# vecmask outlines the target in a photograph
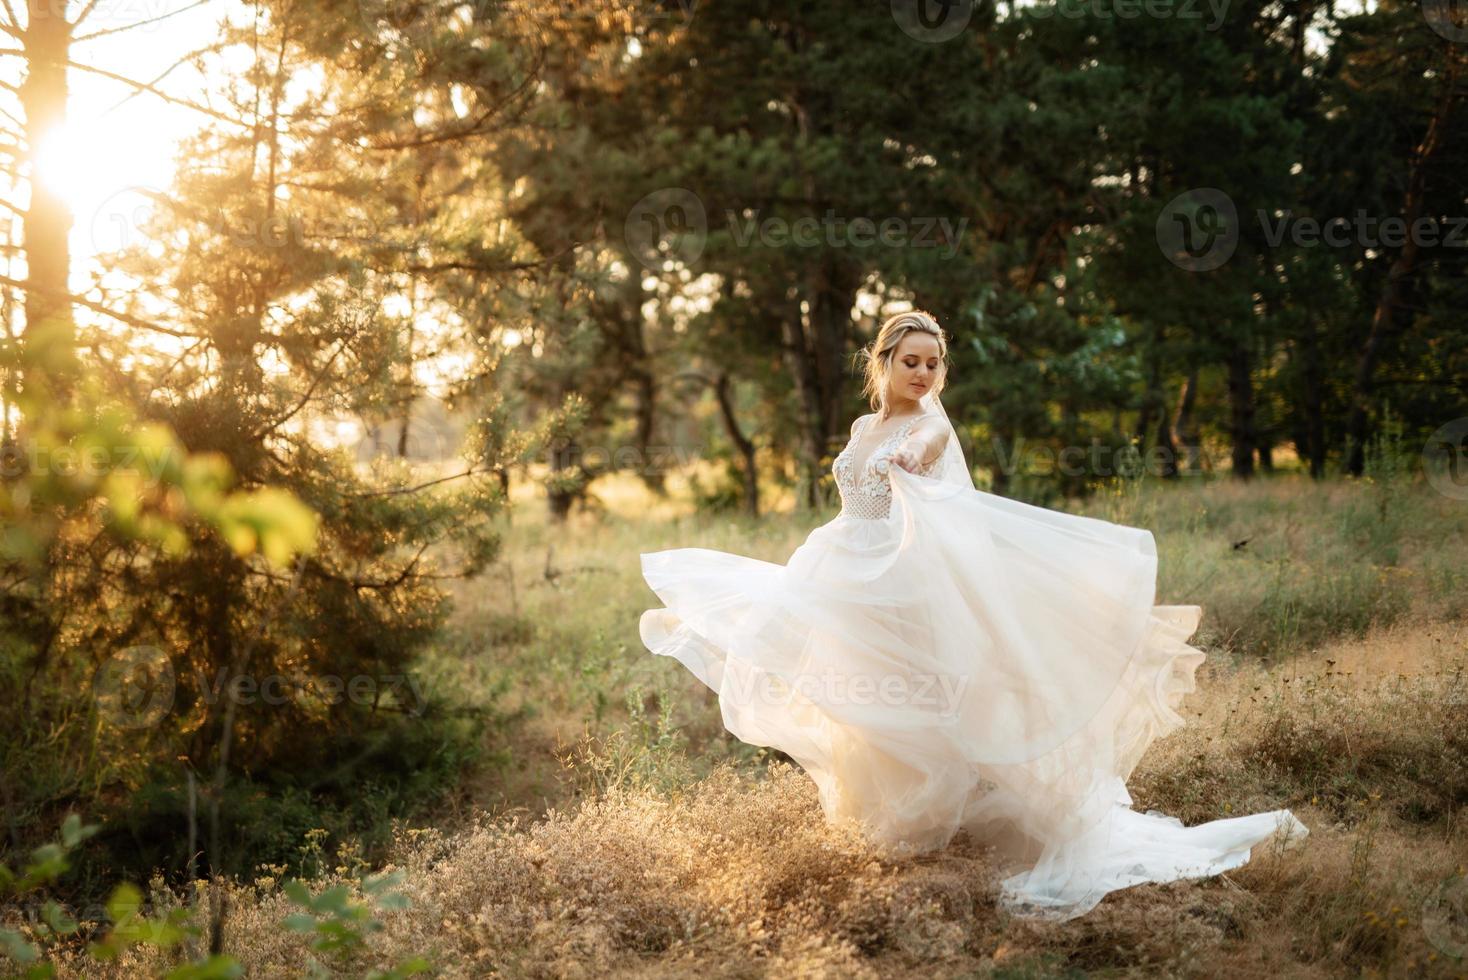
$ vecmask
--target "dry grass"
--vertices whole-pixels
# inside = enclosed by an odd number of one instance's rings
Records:
[[[399,832],[395,865],[405,870],[410,909],[391,913],[363,956],[339,967],[342,976],[388,966],[415,952],[433,953],[445,976],[957,976],[1037,977],[1094,974],[1121,976],[1463,976],[1468,967],[1445,954],[1468,944],[1468,921],[1447,932],[1423,921],[1439,884],[1468,866],[1462,815],[1467,796],[1468,624],[1440,623],[1410,628],[1401,624],[1273,668],[1203,665],[1189,725],[1152,748],[1132,782],[1137,805],[1177,813],[1187,822],[1289,805],[1313,831],[1303,848],[1278,853],[1257,849],[1252,864],[1214,879],[1123,889],[1082,919],[1057,925],[1007,921],[993,905],[993,872],[980,845],[963,836],[941,853],[906,859],[874,850],[853,830],[824,823],[810,779],[783,762],[755,771],[726,764],[681,790],[616,790],[529,822],[487,817],[454,836],[430,829]],[[305,948],[277,925],[290,908],[268,878],[255,886],[233,885],[227,949],[256,977],[296,973]],[[160,964],[140,960],[109,971],[73,962],[62,975],[119,976],[157,971]]]
[[[1468,874],[1468,617],[1458,560],[1468,533],[1468,511],[1417,486],[1348,486],[1283,480],[1123,492],[1090,501],[1086,512],[1155,529],[1162,555],[1158,602],[1197,602],[1206,608],[1198,642],[1210,654],[1183,709],[1191,723],[1151,748],[1130,782],[1137,809],[1158,808],[1189,823],[1289,806],[1312,831],[1303,847],[1273,854],[1261,846],[1248,866],[1208,880],[1123,889],[1080,920],[1054,925],[1009,921],[995,909],[993,871],[980,844],[962,835],[944,852],[911,859],[877,852],[850,829],[825,825],[809,778],[724,734],[713,697],[676,665],[650,656],[637,643],[636,618],[652,599],[638,575],[638,553],[666,547],[705,546],[782,561],[824,515],[757,521],[666,512],[658,522],[616,507],[556,529],[517,514],[500,580],[469,584],[459,595],[460,645],[443,651],[432,668],[467,692],[495,691],[516,724],[497,735],[503,766],[467,776],[457,809],[398,832],[393,864],[405,872],[409,909],[381,914],[385,928],[336,975],[357,976],[421,952],[434,956],[442,976],[983,977],[1141,976],[1468,977],[1468,917],[1436,918],[1440,888]],[[255,976],[297,975],[305,944],[278,924],[291,909],[273,880],[232,884],[226,948]],[[108,967],[73,958],[61,975],[117,977],[159,973],[160,961],[136,960]]]

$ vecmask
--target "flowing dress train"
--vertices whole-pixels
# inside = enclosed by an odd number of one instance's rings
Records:
[[[1006,866],[1000,905],[1013,914],[1063,920],[1087,913],[1106,893],[1135,884],[1212,876],[1248,862],[1252,847],[1272,837],[1289,846],[1309,833],[1287,808],[1185,827],[1173,816],[1132,810],[1126,782],[1149,744],[1184,724],[1177,710],[1206,654],[1188,644],[1202,613],[1197,605],[1154,605],[1157,558],[1152,532],[1026,504],[933,477],[934,466],[908,473],[889,459],[926,410],[897,426],[861,459],[855,458],[874,417],[863,417],[832,467],[843,505],[836,518],[812,531],[784,565],[704,548],[680,548],[641,554],[644,579],[664,605],[642,613],[639,636],[650,652],[675,658],[717,694],[724,726],[740,740],[786,752],[812,777],[827,820],[856,819],[874,841],[924,851],[946,845],[961,827],[990,844]]]

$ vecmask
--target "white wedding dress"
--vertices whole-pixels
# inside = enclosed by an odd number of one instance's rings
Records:
[[[890,463],[890,457],[921,416],[947,416],[931,393],[922,399],[922,411],[872,447],[861,438],[874,417],[863,417],[833,466],[843,510],[808,536],[783,565],[708,549],[684,548],[641,554],[643,576],[664,605],[641,615],[640,638],[651,652],[676,658],[718,695],[724,726],[746,743],[777,748],[796,760],[815,782],[826,819],[855,818],[871,839],[906,852],[942,847],[962,827],[993,847],[1006,868],[999,904],[1015,915],[1062,920],[1082,915],[1110,892],[1133,884],[1212,876],[1248,862],[1252,846],[1273,837],[1289,846],[1309,832],[1287,809],[1185,826],[1173,816],[1133,811],[1125,783],[1149,744],[1184,724],[1176,709],[1205,654],[1187,643],[1199,624],[1200,606],[1154,606],[1157,557],[1150,531],[1040,508],[975,489],[951,424],[946,450],[930,468],[913,474]]]

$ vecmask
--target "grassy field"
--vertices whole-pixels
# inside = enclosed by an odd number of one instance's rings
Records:
[[[1206,615],[1192,642],[1210,655],[1183,709],[1191,724],[1152,747],[1130,783],[1137,809],[1159,808],[1188,823],[1289,806],[1313,832],[1301,849],[1256,855],[1247,867],[1208,880],[1126,888],[1081,919],[1055,926],[1007,921],[993,906],[994,877],[980,844],[962,835],[943,853],[888,861],[851,832],[824,824],[813,786],[800,770],[724,733],[714,697],[677,663],[648,654],[636,635],[639,613],[658,602],[639,577],[639,553],[684,545],[714,548],[782,562],[812,528],[833,516],[711,517],[615,483],[603,492],[604,511],[552,528],[531,501],[506,526],[506,559],[487,577],[457,588],[454,630],[427,664],[435,684],[499,707],[489,758],[431,818],[399,829],[392,868],[402,872],[407,909],[380,913],[382,928],[333,969],[350,976],[429,953],[446,976],[991,976],[1468,976],[1468,677],[1467,505],[1402,476],[1348,484],[1282,476],[1238,486],[1229,482],[1131,483],[1088,500],[1081,512],[1154,530],[1161,554],[1157,603],[1199,603]],[[278,926],[291,907],[272,876],[232,884],[227,949],[258,977],[297,972],[305,941]],[[361,874],[346,857],[320,884],[359,885]],[[157,968],[136,952],[113,968],[118,976]],[[104,975],[77,960],[62,973]]]

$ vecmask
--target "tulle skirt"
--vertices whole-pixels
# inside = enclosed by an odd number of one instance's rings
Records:
[[[1150,743],[1184,724],[1177,709],[1205,655],[1186,642],[1199,626],[1200,606],[1154,606],[1157,554],[1150,531],[1058,512],[891,468],[891,514],[878,520],[840,516],[814,530],[783,565],[704,548],[682,548],[642,554],[643,577],[664,605],[641,615],[640,638],[651,652],[677,659],[717,694],[724,727],[746,743],[777,748],[797,761],[813,780],[828,820],[856,819],[872,840],[906,851],[941,848],[963,827],[989,845],[1006,866],[1000,905],[1017,915],[1065,920],[1088,912],[1108,892],[1134,884],[1210,876],[1248,862],[1251,847],[1271,837],[1288,846],[1309,833],[1287,809],[1184,827],[1175,817],[1133,811],[1125,783]]]

